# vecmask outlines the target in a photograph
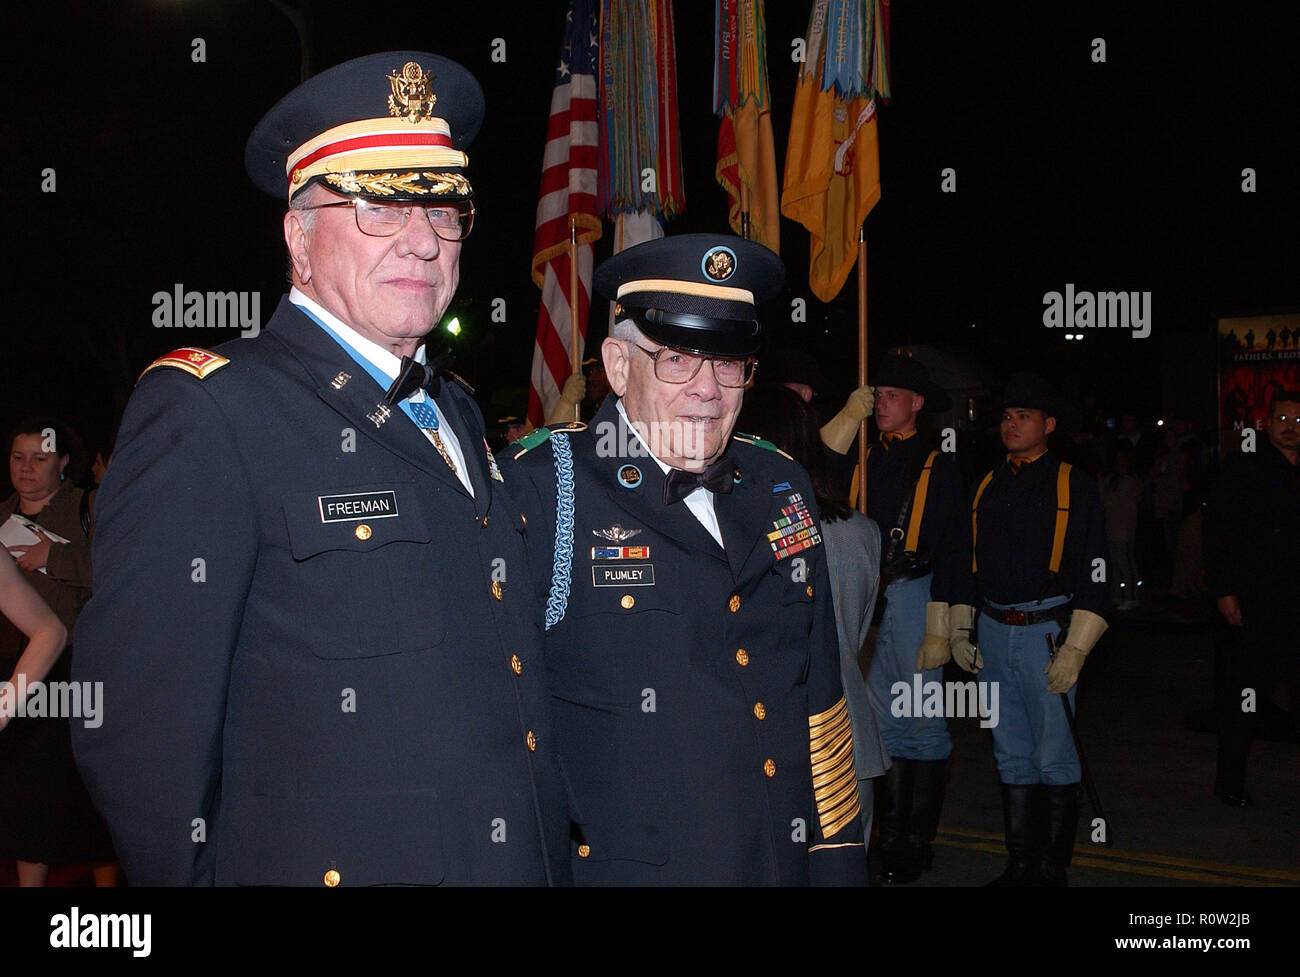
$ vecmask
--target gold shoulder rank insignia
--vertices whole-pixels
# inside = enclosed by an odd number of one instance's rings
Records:
[[[231,362],[228,358],[205,349],[194,347],[182,347],[156,359],[140,374],[141,378],[153,369],[160,367],[170,367],[182,370],[199,379],[203,379]]]
[[[830,709],[809,718],[811,761],[815,802],[823,838],[829,839],[845,826],[860,816],[860,806],[853,757],[852,731],[846,701],[842,698]]]
[[[755,435],[745,434],[737,432],[732,435],[734,440],[780,454],[789,460],[793,461],[792,456],[782,450],[773,443]]]
[[[550,426],[551,432],[575,433],[587,430],[587,424],[579,421],[573,421],[562,424],[559,424]]]

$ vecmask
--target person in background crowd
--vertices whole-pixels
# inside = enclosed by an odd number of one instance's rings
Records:
[[[807,469],[822,518],[822,537],[826,549],[840,651],[841,675],[854,735],[854,763],[857,773],[864,837],[870,839],[874,808],[874,783],[889,767],[889,758],[868,694],[859,659],[870,627],[879,584],[880,532],[874,521],[850,508],[846,500],[833,492],[814,411],[798,393],[780,386],[760,384],[747,394],[737,425],[747,430],[757,431]]]
[[[4,735],[6,728],[16,721],[19,731],[40,720],[23,717],[15,719],[19,712],[18,695],[44,679],[66,646],[67,629],[18,569],[11,556],[0,552],[0,615],[28,641],[15,661],[0,660],[0,675],[7,675],[7,681],[0,681],[0,854],[0,858],[16,861],[19,886],[41,886],[46,878],[46,864],[12,857],[12,851],[23,851],[25,825],[12,823],[14,800],[25,794],[33,794],[35,785],[41,784],[47,772],[40,767],[48,758],[30,749],[31,741],[21,733]],[[33,807],[52,798],[33,796],[29,800]]]
[[[1279,680],[1288,684],[1294,726],[1300,692],[1300,657],[1295,648],[1294,614],[1300,595],[1300,390],[1282,390],[1273,396],[1266,439],[1258,439],[1254,451],[1242,452],[1227,461],[1204,512],[1203,539],[1208,585],[1222,619],[1231,631],[1232,654],[1226,695],[1222,697],[1215,793],[1225,805],[1243,807],[1254,804],[1245,787],[1247,755],[1257,732],[1260,711]]]
[[[1110,556],[1109,578],[1111,598],[1118,610],[1127,611],[1138,606],[1138,573],[1134,552],[1138,507],[1143,488],[1141,479],[1129,472],[1133,450],[1122,442],[1116,449],[1112,463],[1114,469],[1100,480],[1100,489]]]
[[[17,860],[21,885],[44,885],[51,864],[92,863],[97,885],[115,885],[118,873],[111,841],[84,788],[73,759],[69,724],[83,722],[84,717],[29,716],[13,719],[0,746],[0,858]],[[10,479],[16,491],[5,502],[7,547],[28,582],[70,635],[91,591],[90,545],[81,520],[82,491],[71,484],[68,477],[74,439],[68,427],[50,418],[32,418],[17,425],[10,438]],[[0,673],[7,676],[24,652],[28,636],[13,624],[0,620]],[[40,678],[66,683],[69,678],[73,648],[68,645]]]

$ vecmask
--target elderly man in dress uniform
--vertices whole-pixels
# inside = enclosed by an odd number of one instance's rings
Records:
[[[849,716],[842,690],[832,598],[812,488],[805,471],[767,441],[732,432],[745,386],[753,376],[760,331],[754,304],[773,296],[783,282],[784,266],[768,249],[732,236],[688,235],[644,243],[618,254],[596,271],[595,288],[616,302],[613,333],[601,346],[612,393],[590,423],[537,430],[502,465],[528,520],[529,550],[540,596],[546,599],[547,658],[554,701],[557,750],[572,792],[575,883],[751,883],[866,882]]]
[[[569,879],[567,804],[554,754],[544,670],[519,512],[509,504],[476,405],[458,377],[425,360],[422,341],[438,322],[457,288],[459,254],[475,218],[465,150],[483,119],[482,89],[460,65],[435,55],[405,51],[363,57],[328,70],[297,87],[265,116],[248,141],[246,164],[258,188],[289,202],[283,225],[294,285],[258,338],[169,353],[146,370],[131,399],[100,498],[94,553],[96,592],[77,628],[77,679],[104,682],[106,713],[102,728],[77,730],[76,751],[90,790],[108,823],[133,884],[397,884],[562,882]]]

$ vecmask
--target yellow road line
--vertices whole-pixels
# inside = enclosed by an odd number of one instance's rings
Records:
[[[1074,864],[1103,868],[1135,874],[1154,875],[1163,877],[1237,884],[1244,884],[1230,876],[1244,876],[1251,879],[1260,879],[1277,884],[1300,881],[1300,874],[1279,869],[1244,866],[1124,850],[1089,847],[1086,853],[1075,854]],[[996,833],[954,827],[946,827],[940,831],[940,838],[946,846],[1004,853],[1003,836]],[[965,842],[943,837],[945,834],[990,842]],[[1190,872],[1178,872],[1179,868],[1194,870]]]
[[[1115,872],[1157,877],[1188,882],[1200,882],[1226,886],[1259,887],[1277,887],[1285,884],[1277,881],[1235,877],[1204,872],[1193,872],[1125,862],[1111,862],[1085,855],[1076,855],[1071,862],[1073,866],[1100,869]],[[941,834],[934,843],[946,847],[1005,855],[1006,847],[986,842],[963,842],[945,839]]]

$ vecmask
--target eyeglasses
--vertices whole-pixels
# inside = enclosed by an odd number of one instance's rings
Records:
[[[405,226],[412,210],[421,209],[431,228],[440,239],[451,241],[463,241],[469,236],[474,223],[475,209],[472,203],[433,206],[404,203],[385,203],[356,198],[304,207],[298,209],[309,210],[343,207],[353,207],[358,230],[370,236],[383,237],[395,235]]]
[[[654,363],[655,376],[662,381],[673,384],[687,383],[695,378],[706,360],[711,362],[715,379],[722,387],[743,388],[753,379],[758,363],[755,357],[731,358],[704,356],[688,353],[665,346],[652,351],[633,343],[636,348],[650,356]]]

